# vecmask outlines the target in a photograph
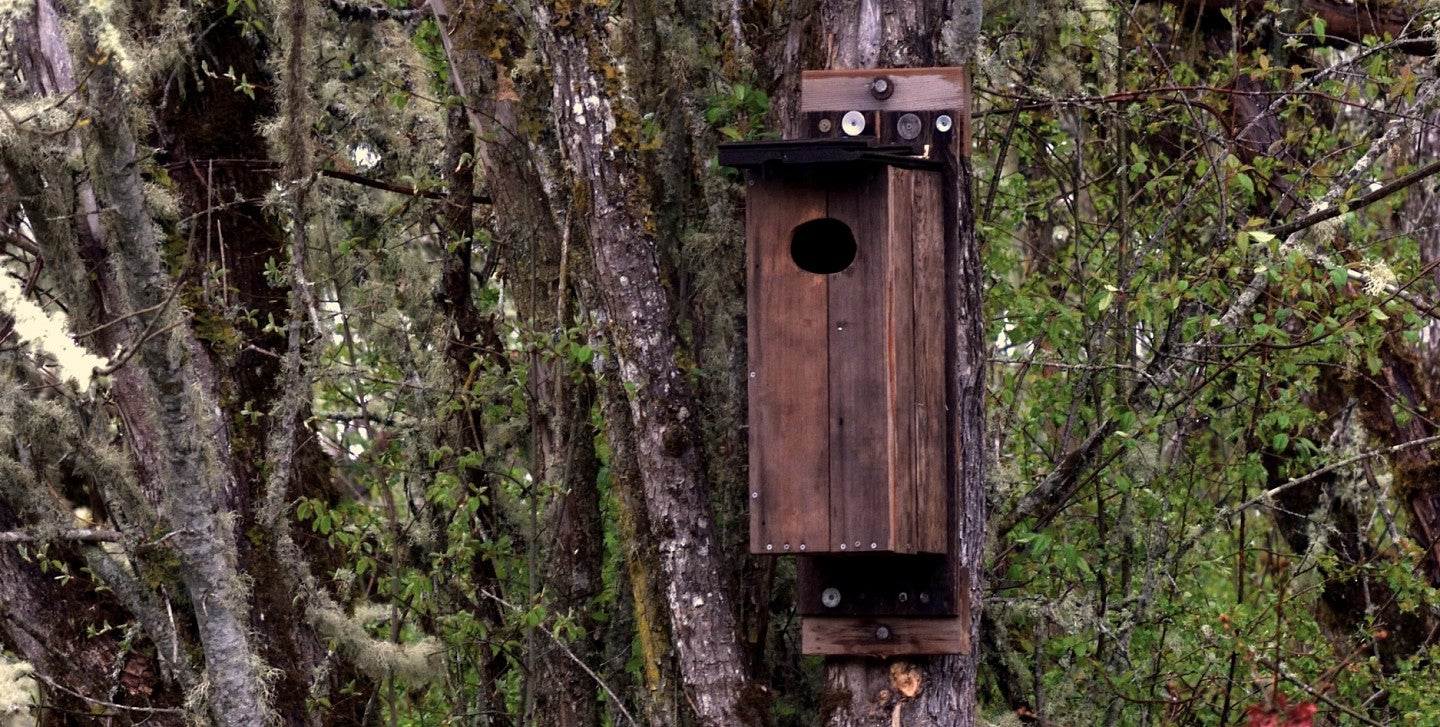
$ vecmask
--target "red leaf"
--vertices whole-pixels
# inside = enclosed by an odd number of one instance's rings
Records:
[[[1245,727],[1281,727],[1277,721],[1277,715],[1269,712],[1264,708],[1258,705],[1253,705],[1245,709],[1248,715],[1248,719]]]
[[[1297,704],[1287,712],[1286,720],[1280,727],[1313,727],[1313,717],[1317,711],[1316,705],[1308,702],[1302,702]]]

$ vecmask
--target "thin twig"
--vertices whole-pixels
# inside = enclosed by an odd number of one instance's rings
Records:
[[[1440,172],[1440,161],[1434,161],[1408,174],[1401,176],[1363,196],[1341,206],[1332,206],[1301,218],[1264,230],[1278,237],[1283,237],[1341,215],[1348,211],[1357,210],[1368,206],[1390,195]]]
[[[1365,460],[1386,456],[1405,450],[1440,442],[1440,435],[1414,440],[1357,454],[1319,468],[1304,475],[1298,476],[1267,490],[1244,502],[1221,511],[1216,521],[1226,519],[1251,507],[1267,502],[1282,492],[1292,487],[1309,482],[1337,470]]]
[[[1364,715],[1334,700],[1323,692],[1315,688],[1285,668],[1279,663],[1270,664],[1265,659],[1256,659],[1257,663],[1263,666],[1272,667],[1275,673],[1285,680],[1297,686],[1313,697],[1330,707],[1366,724],[1375,727],[1385,727],[1382,723],[1371,719]]]
[[[53,688],[66,693],[87,703],[102,706],[107,708],[133,712],[160,714],[186,714],[185,710],[177,708],[165,708],[143,707],[119,704],[86,696],[68,688],[52,680],[38,672],[31,672],[32,676]]]
[[[133,318],[162,310],[177,297],[180,287],[175,286],[165,300],[155,305],[125,314],[86,331],[73,334],[76,339],[91,337],[110,327],[126,321]]]
[[[60,541],[91,542],[120,542],[124,536],[119,532],[111,530],[76,528],[52,532],[0,531],[0,543],[20,543]]]
[[[616,707],[632,727],[639,727],[637,722],[625,707],[622,701],[604,680],[587,665],[563,642],[548,628],[537,629],[543,632],[605,692],[610,698]],[[507,608],[517,613],[523,612],[520,608],[488,590],[482,589],[481,593]]]

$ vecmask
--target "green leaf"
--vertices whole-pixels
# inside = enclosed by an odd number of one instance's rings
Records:
[[[1106,291],[1099,300],[1098,305],[1098,310],[1102,312],[1106,311],[1113,302],[1115,294],[1111,291]]]
[[[1333,267],[1330,271],[1330,279],[1335,288],[1339,290],[1344,288],[1348,281],[1348,270],[1343,267]]]

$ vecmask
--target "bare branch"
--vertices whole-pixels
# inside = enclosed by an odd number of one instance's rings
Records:
[[[82,528],[74,528],[51,532],[0,531],[0,543],[21,543],[63,541],[86,542],[120,542],[123,537],[120,531]]]
[[[1282,492],[1292,487],[1309,482],[1339,469],[1370,459],[1386,456],[1410,449],[1440,442],[1440,435],[1408,441],[1387,447],[1370,450],[1332,463],[1300,476],[1296,477],[1267,490],[1244,502],[1221,511],[1216,518],[1217,522],[1225,520],[1250,508],[1270,501]]]
[[[1339,216],[1346,212],[1364,208],[1390,195],[1403,190],[1423,180],[1440,172],[1440,161],[1435,161],[1396,179],[1348,203],[1344,207],[1336,206],[1317,211],[1295,220],[1269,228],[1265,231],[1278,237],[1287,236]]]

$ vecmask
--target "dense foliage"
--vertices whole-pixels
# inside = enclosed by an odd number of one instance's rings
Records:
[[[782,724],[923,724],[904,689],[873,696],[874,714],[847,713],[819,658],[800,656],[793,562],[746,555],[743,185],[713,159],[718,141],[774,137],[793,116],[796,71],[827,64],[832,3],[358,3],[39,0],[5,6],[0,141],[0,722],[290,724]],[[1037,1],[989,6],[973,51],[937,19],[921,57],[973,67],[974,216],[986,273],[988,582],[978,656],[978,724],[1440,724],[1440,558],[1437,314],[1440,250],[1435,15],[1385,4]],[[910,3],[954,23],[956,4]]]

